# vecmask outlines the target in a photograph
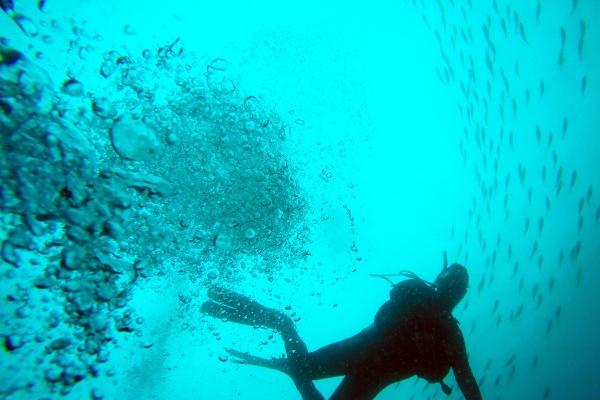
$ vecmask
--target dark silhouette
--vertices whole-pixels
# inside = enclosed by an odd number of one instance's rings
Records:
[[[352,337],[310,352],[299,336],[290,317],[279,311],[268,308],[242,295],[223,288],[210,288],[208,294],[211,299],[202,305],[202,311],[212,316],[244,324],[274,329],[281,333],[288,357],[267,359],[230,349],[226,350],[240,362],[280,370],[291,377],[304,400],[324,400],[312,380],[345,375],[330,400],[363,400],[372,399],[383,389],[392,383],[416,375],[432,383],[440,383],[444,392],[449,395],[451,390],[442,380],[452,367],[457,382],[466,400],[478,400],[482,398],[468,362],[465,344],[458,322],[451,314],[453,309],[464,296],[468,285],[467,269],[457,263],[447,267],[445,262],[444,268],[433,283],[426,282],[414,274],[405,272],[401,274],[412,278],[394,285],[390,293],[390,299],[381,306],[377,313],[373,324]]]

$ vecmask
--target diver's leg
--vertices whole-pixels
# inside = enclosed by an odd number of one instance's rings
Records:
[[[382,384],[377,377],[372,376],[364,371],[355,371],[355,372],[345,377],[329,399],[330,400],[372,400],[386,385]]]
[[[302,367],[302,362],[308,353],[307,346],[300,338],[290,317],[280,311],[266,307],[255,301],[245,296],[223,288],[210,288],[207,295],[214,301],[208,301],[202,304],[201,311],[218,318],[226,318],[232,321],[244,324],[261,326],[277,330],[281,333],[288,358],[280,361],[266,359],[241,353],[234,350],[227,350],[233,355],[251,364],[265,367],[278,369],[286,373],[291,377],[304,400],[323,400],[324,398],[318,391],[311,380]]]
[[[266,307],[255,301],[241,294],[222,288],[213,287],[209,289],[208,295],[213,301],[208,301],[202,304],[201,311],[217,318],[226,318],[234,322],[250,325],[256,325],[274,329],[280,332],[282,336],[288,357],[300,356],[304,356],[309,353],[307,347],[298,334],[296,330],[293,322],[289,316],[277,310]]]
[[[291,377],[303,400],[324,400],[324,398],[316,388],[312,380],[303,373],[303,370],[295,368],[292,362],[289,358],[268,359],[256,356],[255,356],[232,349],[225,349],[228,353],[237,358],[232,360],[234,363],[245,363],[252,365],[275,369],[285,373]]]
[[[322,379],[337,376],[346,375],[365,363],[370,354],[377,350],[378,344],[377,336],[371,327],[363,330],[357,334],[349,338],[327,345],[307,354],[304,360],[304,367],[308,372],[312,379]]]

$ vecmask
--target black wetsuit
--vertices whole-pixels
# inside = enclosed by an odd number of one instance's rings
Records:
[[[480,399],[480,394],[468,364],[464,340],[456,319],[440,305],[434,289],[417,280],[404,281],[390,293],[390,300],[383,304],[377,313],[373,325],[350,338],[328,345],[308,354],[304,357],[298,357],[299,368],[308,380],[345,375],[344,379],[330,399],[346,399],[350,400],[371,399],[384,388],[394,382],[416,375],[432,383],[440,382],[453,367],[459,382],[467,400]]]
[[[390,292],[390,298],[378,311],[373,324],[352,337],[323,347],[310,353],[290,319],[282,313],[265,307],[240,295],[226,292],[211,296],[215,300],[234,305],[235,309],[212,302],[203,304],[203,311],[216,316],[224,316],[236,322],[260,325],[280,330],[288,358],[268,360],[234,351],[229,352],[252,364],[279,369],[290,375],[304,400],[319,400],[323,398],[314,385],[313,380],[344,375],[344,379],[329,400],[371,400],[389,384],[416,375],[433,383],[440,382],[452,368],[459,386],[467,400],[480,400],[481,395],[468,363],[464,340],[457,321],[451,316],[451,310],[445,311],[434,288],[418,280],[408,280],[398,285]]]

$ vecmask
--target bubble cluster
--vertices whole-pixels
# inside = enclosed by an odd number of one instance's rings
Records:
[[[84,65],[97,70],[94,84],[72,74],[57,79],[63,84],[56,86],[42,63],[3,41],[0,50],[0,212],[2,273],[7,306],[1,310],[3,346],[10,354],[10,362],[37,359],[26,385],[7,382],[0,389],[5,394],[34,390],[65,394],[85,378],[115,374],[104,368],[120,334],[143,335],[143,321],[128,302],[141,279],[166,273],[179,273],[205,284],[236,278],[236,259],[247,256],[260,256],[270,268],[259,272],[270,274],[282,263],[268,263],[283,257],[291,261],[302,253],[305,209],[304,199],[283,152],[287,126],[255,96],[242,96],[237,84],[227,76],[225,59],[216,59],[206,65],[187,56],[179,39],[156,50],[146,49],[140,56],[109,50],[98,65]],[[19,27],[33,36],[45,36],[39,32],[24,18],[16,18]],[[72,29],[74,43],[90,37],[81,29]],[[91,398],[102,398],[102,394],[94,388]],[[144,340],[142,348],[152,348],[152,341]],[[82,44],[90,52],[95,47]]]

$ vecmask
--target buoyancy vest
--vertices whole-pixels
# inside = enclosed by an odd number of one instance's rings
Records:
[[[432,383],[440,383],[443,392],[449,395],[452,391],[442,380],[449,370],[449,362],[446,354],[441,354],[445,345],[438,340],[448,329],[452,329],[457,322],[448,312],[444,312],[440,304],[435,285],[418,278],[412,278],[400,282],[394,285],[390,292],[390,299],[381,306],[375,316],[374,325],[378,331],[396,331],[408,336],[403,339],[414,345],[415,356],[421,365],[416,374]]]

